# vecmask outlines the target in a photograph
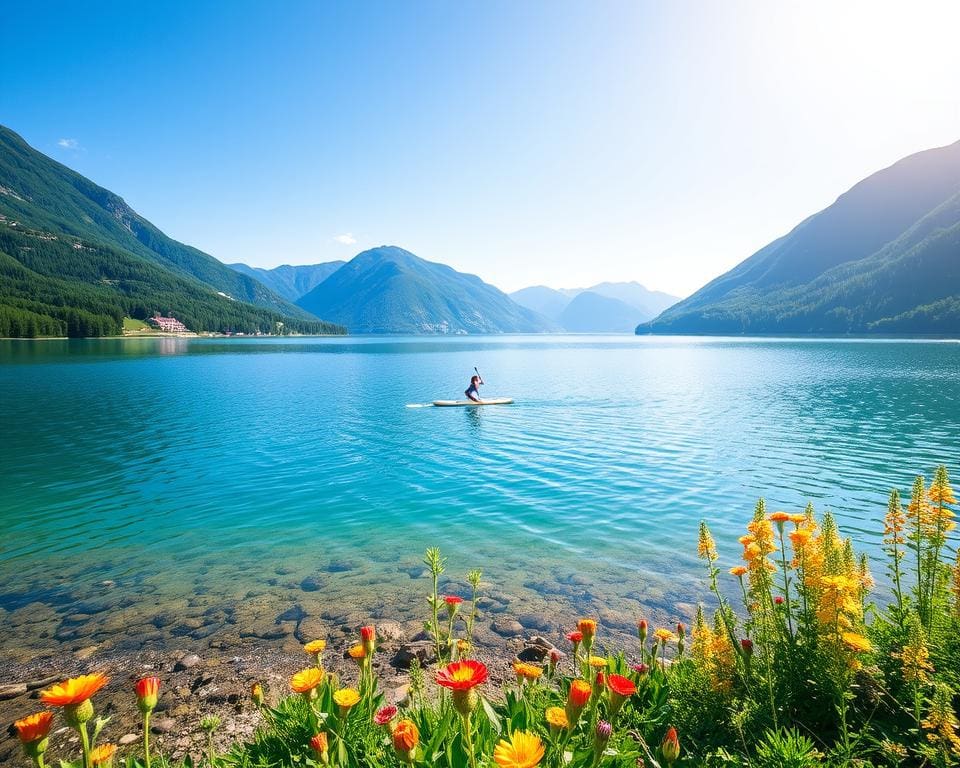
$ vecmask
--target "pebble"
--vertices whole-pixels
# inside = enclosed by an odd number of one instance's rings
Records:
[[[491,630],[502,637],[511,637],[523,634],[525,628],[518,621],[510,619],[496,619],[491,624]]]
[[[181,671],[189,669],[200,663],[201,659],[197,654],[189,654],[182,657],[176,664],[174,668],[175,671]]]
[[[176,727],[176,722],[173,718],[165,717],[163,718],[159,718],[151,722],[151,731],[155,733],[168,733]]]
[[[517,620],[524,628],[542,631],[549,631],[555,628],[555,624],[547,615],[540,613],[524,613],[517,616]]]
[[[0,701],[10,699],[27,693],[27,684],[7,684],[5,685],[0,685]]]
[[[413,659],[417,658],[423,666],[435,660],[436,659],[435,644],[431,641],[426,640],[408,642],[400,648],[394,656],[392,660],[393,665],[404,669],[408,669]]]
[[[140,738],[137,734],[128,733],[122,736],[118,740],[118,744],[121,746],[127,746],[134,743],[138,742]]]

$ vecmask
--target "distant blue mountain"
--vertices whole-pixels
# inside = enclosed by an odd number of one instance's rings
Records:
[[[344,325],[353,333],[483,333],[556,331],[561,329],[547,318],[519,305],[498,289],[482,281],[479,277],[458,272],[446,265],[426,261],[397,246],[381,246],[361,253],[295,302],[309,312],[322,311],[324,317]]]
[[[291,302],[295,302],[310,291],[347,262],[341,260],[310,265],[283,265],[270,269],[249,266],[242,263],[228,264],[232,269],[258,280],[278,294]]]
[[[544,286],[534,286],[516,291],[510,295],[517,303],[556,321],[566,330],[573,332],[632,332],[638,324],[655,317],[668,307],[677,302],[679,298],[662,292],[649,290],[637,282],[605,282],[586,289],[555,289]]]

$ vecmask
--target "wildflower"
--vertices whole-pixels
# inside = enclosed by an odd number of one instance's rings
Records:
[[[744,566],[736,566],[729,569],[729,573],[739,578],[742,578],[748,572],[748,568]]]
[[[372,719],[376,725],[383,726],[389,725],[398,712],[398,707],[391,705],[390,705],[379,708]]]
[[[346,717],[352,707],[358,703],[360,699],[360,695],[355,689],[349,688],[343,688],[334,692],[333,697],[334,702],[338,705],[341,718]]]
[[[783,605],[785,601],[783,596],[778,595],[774,597],[774,601],[775,605],[779,606]]]
[[[928,491],[928,496],[931,502],[939,505],[948,504],[953,505],[957,504],[957,500],[954,496],[953,491],[950,485],[947,470],[944,465],[939,465],[935,471],[933,480]]]
[[[794,523],[797,527],[805,522],[807,518],[805,514],[801,513],[789,514],[790,522]]]
[[[588,663],[591,668],[598,669],[604,669],[607,667],[608,663],[607,659],[603,657],[595,656],[589,656]]]
[[[578,631],[572,631],[566,635],[567,639],[573,644],[575,648],[582,642],[583,638],[582,632]]]
[[[517,677],[518,684],[520,684],[525,680],[534,681],[542,675],[543,669],[535,665],[517,661],[513,662],[513,669]]]
[[[578,630],[582,633],[583,641],[589,645],[596,633],[597,624],[596,620],[583,618],[578,621]]]
[[[632,665],[631,669],[639,676],[646,675],[649,671],[649,666],[643,662],[638,664]]]
[[[81,731],[81,725],[85,730],[85,723],[93,717],[94,709],[90,698],[109,681],[105,676],[99,673],[95,673],[68,679],[41,692],[40,697],[42,702],[49,705],[63,707],[65,719],[73,727]]]
[[[960,737],[957,732],[960,726],[952,705],[952,699],[953,693],[949,686],[944,683],[936,683],[928,717],[922,721],[921,726],[927,732],[926,737],[929,742],[940,749],[945,758],[952,756],[960,756]],[[953,764],[945,760],[943,764]]]
[[[361,642],[362,647],[367,657],[372,656],[375,649],[376,636],[374,626],[370,625],[360,627]]]
[[[679,757],[680,751],[680,746],[676,729],[674,726],[669,727],[661,744],[661,752],[665,761],[668,765],[672,765]]]
[[[591,685],[587,682],[581,679],[575,679],[571,683],[565,708],[565,712],[571,727],[575,726],[584,708],[590,699],[593,691]]]
[[[594,755],[594,766],[598,763],[599,759],[606,747],[612,733],[612,725],[609,721],[599,720],[595,728]]]
[[[265,699],[263,687],[260,682],[255,682],[251,687],[251,698],[255,706],[259,708],[263,706]]]
[[[659,628],[654,631],[653,635],[656,641],[665,645],[668,642],[675,642],[679,638],[672,631],[664,628]]]
[[[462,638],[457,640],[456,646],[458,655],[458,658],[463,659],[467,658],[469,654],[470,650],[470,642]]]
[[[311,738],[309,743],[310,747],[314,752],[322,764],[327,764],[329,760],[328,747],[328,738],[326,732],[321,731]]]
[[[488,679],[488,671],[484,664],[475,660],[465,660],[451,663],[436,673],[436,680],[437,684],[450,689],[454,705],[460,715],[465,718],[475,709],[479,699],[474,689]]]
[[[310,655],[314,655],[322,653],[326,649],[327,643],[325,639],[318,639],[309,642],[304,645],[304,651]]]
[[[398,757],[401,761],[409,764],[413,762],[417,746],[419,743],[419,732],[415,724],[412,720],[404,718],[400,720],[392,732],[392,740],[394,749]]]
[[[641,649],[644,645],[648,634],[648,622],[644,619],[640,619],[638,622],[638,636],[640,641]]]
[[[510,735],[509,740],[501,739],[494,748],[493,759],[500,768],[534,768],[538,766],[544,755],[544,746],[540,738],[531,732],[517,730]]]
[[[368,654],[363,644],[355,644],[348,649],[348,656],[356,662],[358,666],[363,666]]]
[[[893,656],[900,659],[902,667],[904,681],[917,687],[925,685],[930,681],[928,673],[933,672],[933,666],[930,661],[922,624],[918,615],[914,613],[909,617],[907,625],[908,637],[907,641],[899,653],[894,653]]]
[[[324,673],[316,667],[311,667],[296,673],[291,677],[290,683],[291,689],[296,693],[304,694],[307,698],[312,698],[313,693],[323,680]]]
[[[80,705],[86,702],[109,681],[107,677],[98,673],[68,679],[41,692],[40,697],[43,702],[49,705],[67,707]]]
[[[91,750],[90,755],[90,761],[93,766],[101,766],[104,768],[109,768],[112,764],[113,758],[117,750],[117,746],[113,744],[104,744]]]
[[[841,636],[842,641],[847,648],[855,652],[868,652],[872,650],[872,645],[868,638],[853,632],[844,632]]]
[[[626,677],[616,674],[609,674],[606,679],[606,684],[610,691],[610,716],[612,720],[619,712],[626,700],[635,694],[637,690],[636,685],[633,681]]]
[[[463,598],[458,596],[450,595],[442,597],[447,607],[448,615],[452,618],[457,612],[461,603],[463,603]]]
[[[49,711],[43,711],[28,716],[15,722],[14,727],[26,755],[34,761],[37,766],[42,765],[42,757],[48,746],[48,737],[53,717],[53,713]]]
[[[740,644],[743,651],[748,657],[752,656],[754,648],[754,642],[749,638],[744,638],[740,640]]]
[[[135,686],[135,690],[138,700],[138,706],[142,714],[150,712],[157,706],[160,681],[158,677],[152,676],[139,679]]]
[[[701,521],[699,527],[698,550],[698,557],[706,560],[711,563],[718,559],[718,556],[714,540],[705,521]]]
[[[788,534],[793,546],[796,551],[802,550],[809,542],[813,533],[808,529],[801,528],[791,532]]]
[[[564,709],[556,706],[546,708],[545,717],[550,729],[551,735],[556,737],[561,730],[569,729],[570,725],[567,715]]]
[[[771,513],[768,517],[768,520],[776,524],[778,531],[782,533],[784,524],[791,520],[791,514],[784,512],[779,511]]]
[[[549,658],[549,673],[552,678],[554,674],[557,666],[560,662],[563,656],[562,652],[555,648],[550,651]]]

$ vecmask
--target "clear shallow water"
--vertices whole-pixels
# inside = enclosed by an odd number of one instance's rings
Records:
[[[501,336],[497,337],[192,340],[0,341],[0,616],[13,631],[0,637],[0,654],[108,644],[126,648],[205,641],[224,634],[241,643],[244,626],[278,626],[274,617],[295,603],[319,622],[350,621],[362,613],[411,621],[422,614],[426,579],[415,578],[424,547],[437,545],[449,556],[451,578],[482,566],[496,598],[493,611],[573,616],[575,611],[600,611],[610,629],[628,630],[639,611],[664,618],[685,617],[704,592],[695,552],[697,521],[707,518],[729,565],[740,554],[736,540],[760,495],[772,509],[830,508],[860,547],[875,552],[887,493],[894,484],[908,492],[913,476],[943,461],[960,478],[960,344],[944,342]],[[488,382],[483,394],[515,397],[513,406],[472,409],[410,408],[406,405],[460,396],[476,364]],[[291,642],[292,624],[280,638],[263,629],[246,641]]]

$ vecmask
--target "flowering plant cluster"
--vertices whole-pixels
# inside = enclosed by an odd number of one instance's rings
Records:
[[[217,755],[213,738],[220,719],[209,715],[199,723],[207,738],[206,764],[250,768],[656,768],[664,766],[960,766],[960,728],[955,691],[960,683],[960,556],[953,540],[955,498],[945,467],[939,467],[930,486],[918,477],[906,510],[893,490],[884,521],[883,541],[892,593],[888,606],[878,610],[869,600],[873,582],[865,556],[858,557],[830,514],[769,512],[761,499],[743,537],[739,563],[724,566],[707,523],[700,524],[698,555],[705,561],[714,604],[711,616],[701,605],[690,629],[681,622],[655,628],[639,617],[636,646],[611,655],[603,648],[601,628],[594,618],[582,618],[565,636],[565,648],[544,648],[511,661],[515,682],[493,690],[487,665],[475,656],[473,633],[481,574],[470,572],[470,598],[438,593],[438,579],[446,565],[438,549],[428,550],[425,560],[433,579],[427,628],[435,646],[436,668],[429,672],[413,661],[408,694],[397,705],[385,702],[373,660],[378,650],[376,627],[364,626],[346,654],[357,666],[346,681],[324,668],[325,639],[316,639],[303,647],[311,663],[290,677],[287,690],[270,698],[262,683],[253,684],[249,699],[263,720],[252,740]],[[41,702],[57,709],[79,737],[81,760],[64,766],[111,768],[118,747],[96,742],[106,720],[94,717],[93,696],[109,681],[101,674],[72,678],[41,692]],[[122,759],[125,768],[151,768],[150,715],[157,706],[161,680],[146,676],[133,689],[143,720],[143,741]],[[43,768],[55,712],[43,709],[14,723],[26,757]],[[169,761],[155,754],[153,764],[167,768]]]

